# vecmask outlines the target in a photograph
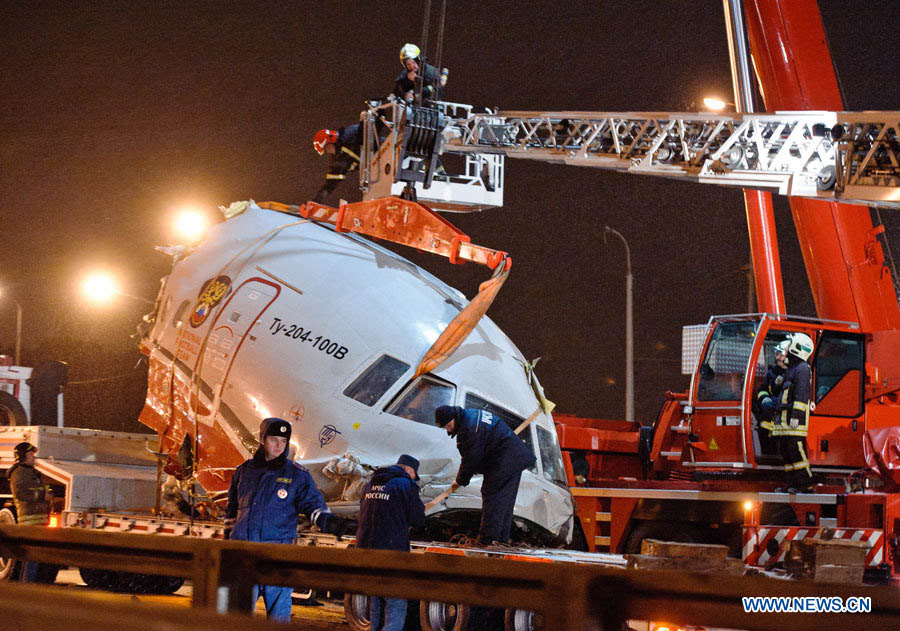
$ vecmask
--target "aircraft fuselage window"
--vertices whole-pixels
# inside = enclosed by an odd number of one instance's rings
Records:
[[[502,419],[510,428],[514,430],[525,421],[520,416],[516,415],[473,394],[469,393],[465,399],[465,407],[484,410],[489,412],[496,418]],[[527,428],[518,435],[528,447],[531,452],[535,454],[530,428]],[[529,470],[534,473],[537,473],[537,466],[535,463]]]
[[[560,448],[554,435],[543,427],[537,425],[538,442],[544,477],[551,481],[565,488],[568,487],[565,475],[564,467]]]
[[[698,387],[698,401],[736,401],[741,399],[747,363],[755,340],[757,322],[726,322],[718,324],[708,346],[700,370],[700,379]]]
[[[455,386],[428,376],[422,376],[415,384],[404,393],[396,403],[391,406],[388,413],[427,425],[434,426],[434,412],[437,407],[444,405],[453,405],[455,397]]]
[[[172,326],[176,328],[180,327],[183,323],[183,317],[190,303],[188,300],[184,300],[178,307],[173,317],[172,322]]]
[[[374,405],[396,382],[410,367],[410,365],[387,355],[382,355],[372,364],[343,391],[344,395],[368,406]]]

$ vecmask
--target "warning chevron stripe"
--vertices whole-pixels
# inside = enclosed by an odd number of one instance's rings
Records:
[[[744,527],[743,533],[742,557],[746,565],[763,566],[772,559],[767,549],[770,541],[776,541],[780,547],[774,562],[783,562],[791,541],[813,538],[820,538],[824,531],[831,529],[817,528],[787,527],[767,525],[756,527]],[[871,568],[883,563],[885,542],[884,531],[880,529],[840,529],[833,531],[833,538],[854,541],[865,541],[869,548],[866,555],[866,565]]]

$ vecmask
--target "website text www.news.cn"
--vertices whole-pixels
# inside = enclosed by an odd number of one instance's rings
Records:
[[[748,613],[871,613],[871,597],[849,597],[845,599],[836,596],[814,597],[770,597],[742,597],[743,610]]]

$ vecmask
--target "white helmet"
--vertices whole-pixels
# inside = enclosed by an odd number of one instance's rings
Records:
[[[418,59],[421,54],[419,47],[415,45],[410,43],[406,43],[400,50],[400,58],[401,64],[404,64],[407,59]]]
[[[790,342],[790,339],[786,339],[775,346],[775,351],[776,355],[778,354],[787,355],[788,350]]]
[[[805,361],[809,358],[813,351],[814,346],[811,338],[806,333],[794,333],[791,337],[788,349],[788,353],[799,358],[800,360]]]

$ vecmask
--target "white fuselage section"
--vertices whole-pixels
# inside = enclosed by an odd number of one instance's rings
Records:
[[[434,372],[412,380],[415,369],[428,348],[467,301],[462,294],[405,259],[360,237],[251,204],[247,210],[218,226],[200,247],[176,265],[161,289],[154,326],[143,341],[152,358],[146,412],[155,414],[171,438],[199,430],[202,457],[199,470],[225,471],[253,453],[261,420],[272,415],[291,421],[294,458],[308,466],[329,501],[344,500],[348,480],[324,475],[321,467],[331,459],[348,453],[371,468],[393,463],[402,452],[418,457],[424,496],[435,496],[454,479],[460,460],[454,441],[432,422],[437,405],[493,406],[517,424],[537,410],[538,402],[524,370],[524,356],[492,321],[485,317],[452,356]],[[553,533],[568,531],[573,511],[552,419],[542,411],[522,435],[538,456],[534,470],[524,472],[515,513]],[[442,508],[478,509],[480,477],[451,498]],[[231,447],[226,450],[216,437],[225,438]],[[216,473],[225,482],[230,474]]]

